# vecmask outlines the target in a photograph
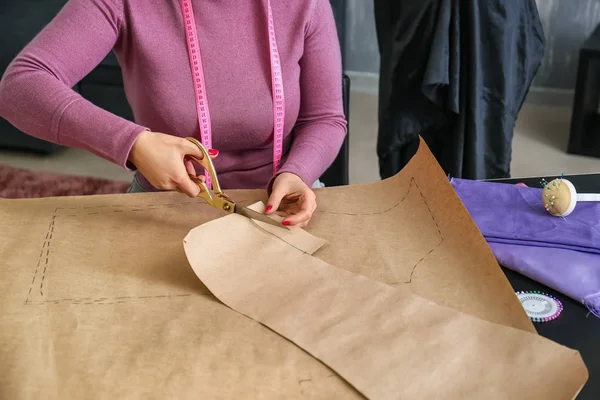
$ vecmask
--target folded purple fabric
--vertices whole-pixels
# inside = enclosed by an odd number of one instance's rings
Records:
[[[486,239],[500,264],[556,290],[586,305],[595,315],[600,317],[600,202],[578,203],[572,214],[565,218],[555,217],[546,212],[541,201],[542,189],[523,187],[507,184],[466,180],[453,178],[450,182],[478,227]]]

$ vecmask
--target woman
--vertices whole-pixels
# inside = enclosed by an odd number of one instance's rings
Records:
[[[335,158],[346,134],[341,91],[341,61],[339,43],[329,0],[167,0],[152,2],[144,0],[70,0],[61,11],[12,62],[0,83],[0,115],[29,135],[67,146],[81,148],[136,172],[130,191],[180,190],[193,198],[199,190],[187,174],[201,174],[203,169],[187,160],[190,155],[201,157],[197,148],[184,138],[190,136],[198,138],[209,148],[223,188],[269,188],[267,214],[280,210],[287,213],[284,224],[306,226],[316,208],[316,200],[311,188]],[[101,62],[113,49],[122,68],[126,95],[135,115],[134,123],[99,108],[70,89]]]

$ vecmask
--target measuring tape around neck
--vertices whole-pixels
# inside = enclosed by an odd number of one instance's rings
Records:
[[[207,100],[205,79],[192,3],[193,0],[181,0],[181,6],[184,22],[188,52],[194,85],[195,100],[202,144],[210,150],[212,147],[211,119]],[[272,14],[271,1],[267,0],[267,15],[271,74],[272,86],[273,108],[274,127],[273,134],[273,174],[277,173],[281,165],[284,123],[285,119],[285,104],[282,71],[278,48],[276,40],[273,15]],[[205,172],[206,184],[211,187],[210,176]]]

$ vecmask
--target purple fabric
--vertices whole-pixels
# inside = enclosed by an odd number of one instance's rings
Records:
[[[504,266],[556,290],[584,304],[591,312],[600,317],[600,202],[579,203],[571,215],[565,218],[554,217],[548,214],[541,203],[542,189],[523,187],[507,184],[466,180],[453,178],[450,182],[490,246],[499,263]]]

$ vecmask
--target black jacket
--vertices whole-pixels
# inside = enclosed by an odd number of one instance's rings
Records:
[[[378,40],[381,59],[379,97],[379,126],[377,150],[381,177],[386,178],[395,174],[406,164],[416,149],[419,135],[423,137],[446,173],[459,178],[477,179],[509,177],[513,132],[516,119],[535,74],[541,63],[545,42],[535,0],[375,0],[375,12]]]

